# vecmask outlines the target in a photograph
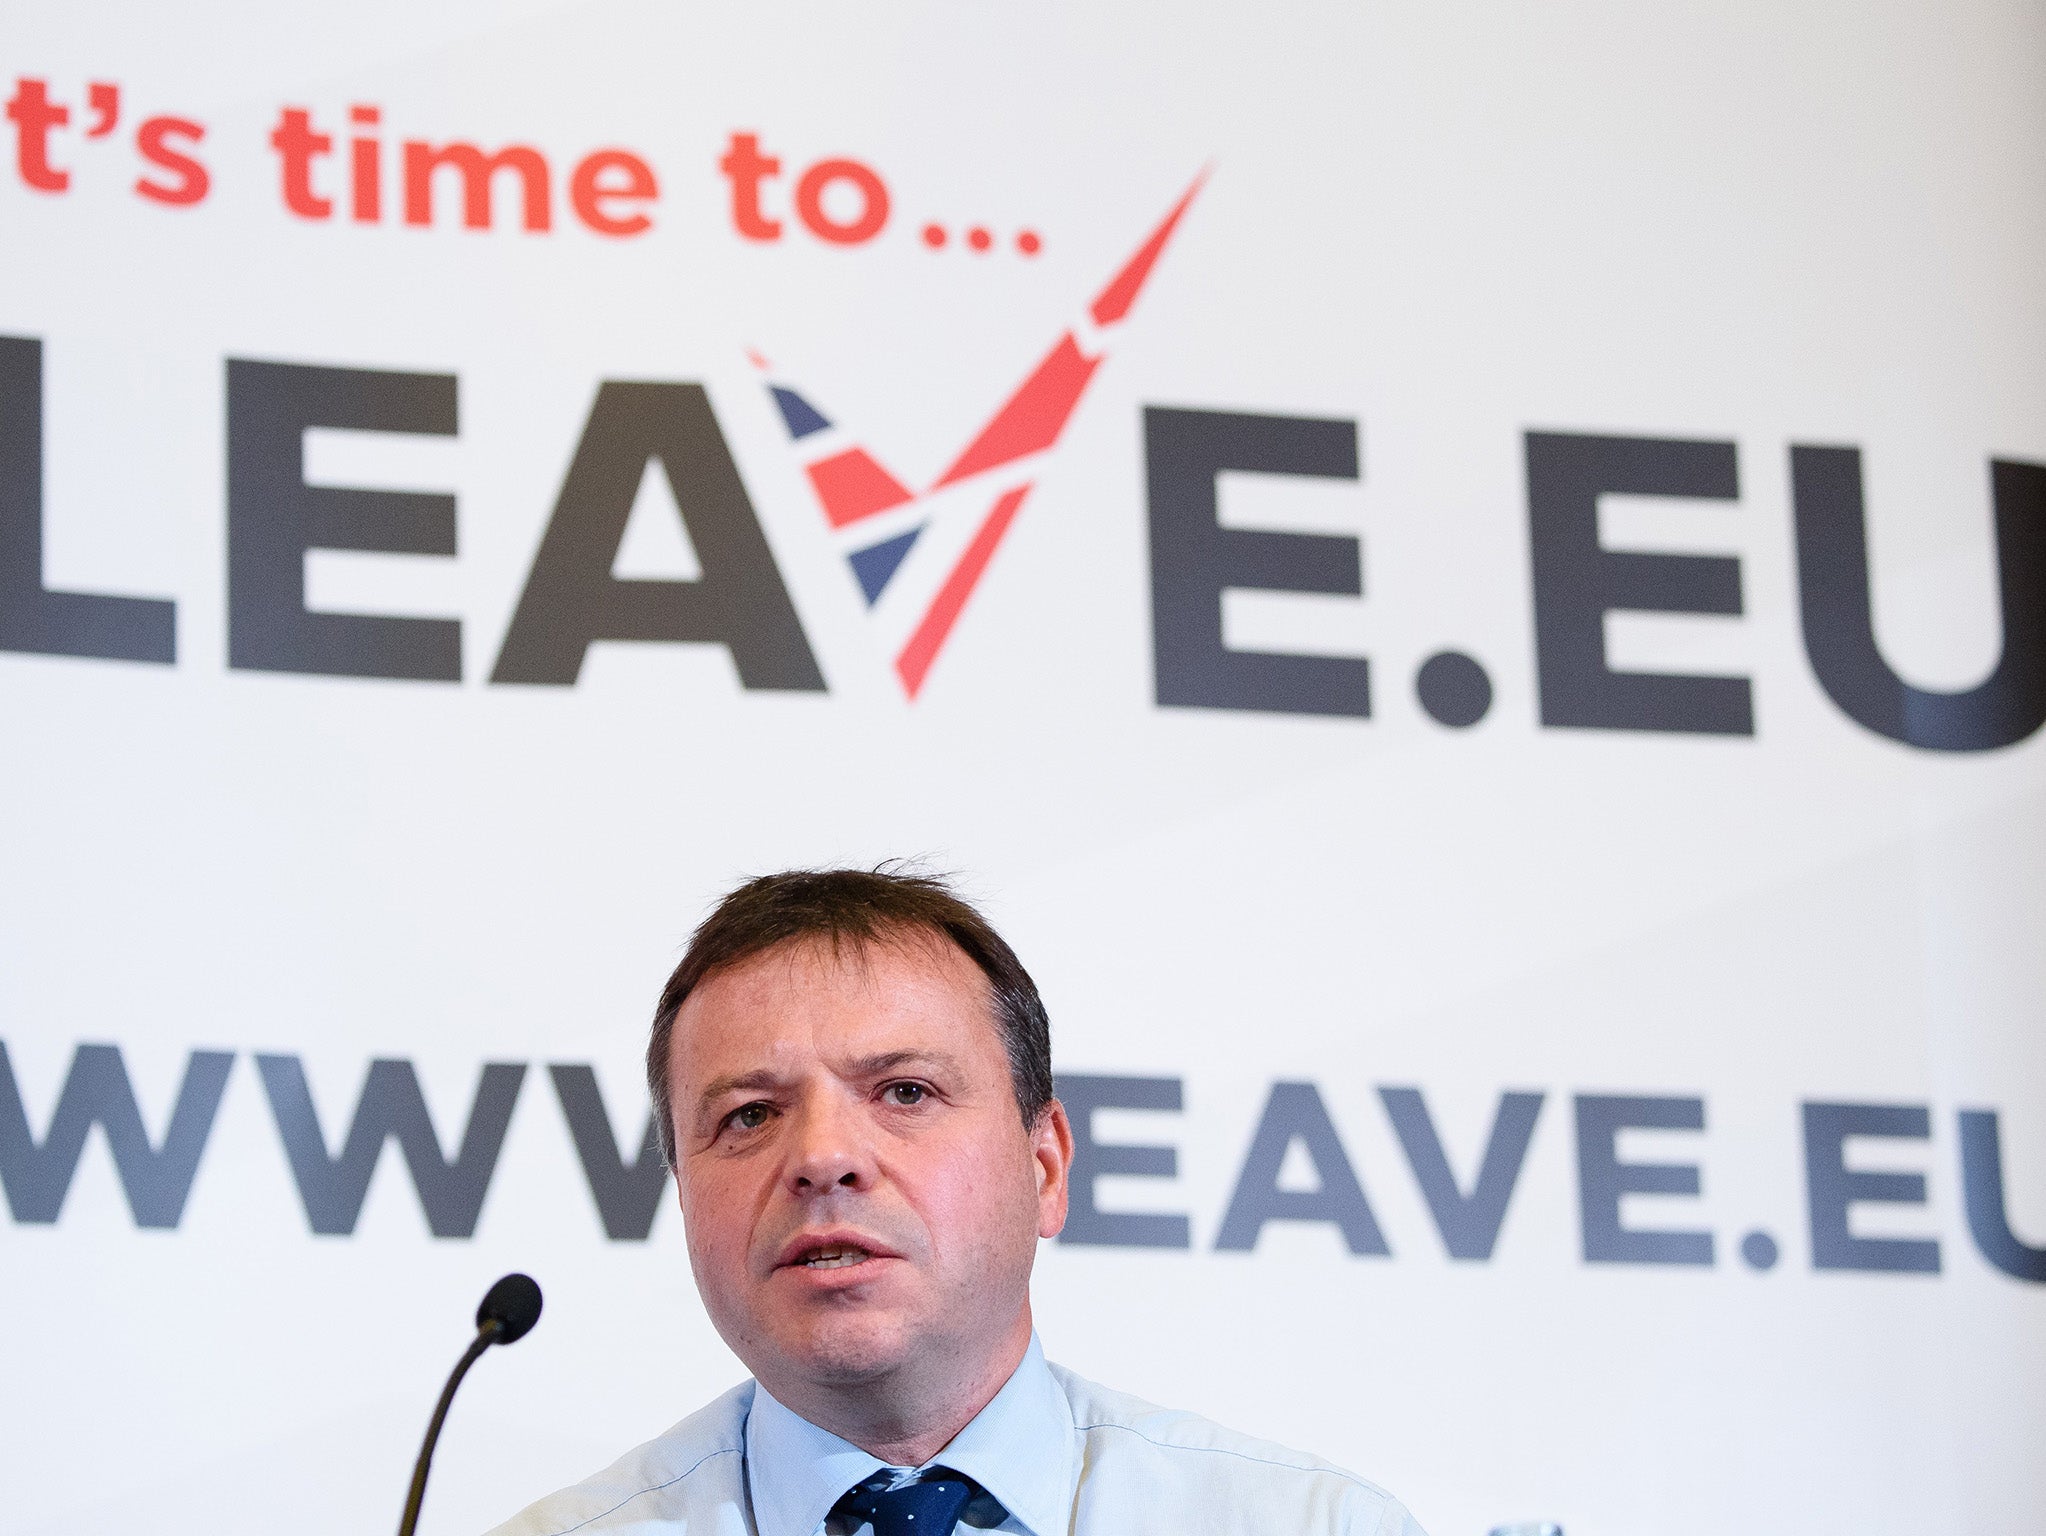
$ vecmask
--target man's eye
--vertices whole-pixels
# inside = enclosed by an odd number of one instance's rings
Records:
[[[728,1117],[727,1123],[736,1128],[748,1130],[756,1129],[765,1123],[771,1112],[769,1106],[763,1103],[750,1103],[736,1110]]]
[[[919,1104],[927,1098],[929,1090],[920,1083],[904,1081],[888,1085],[884,1092],[889,1102],[903,1106],[909,1106]]]

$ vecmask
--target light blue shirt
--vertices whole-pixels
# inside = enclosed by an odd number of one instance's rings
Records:
[[[943,1465],[977,1482],[1002,1505],[1008,1517],[992,1529],[1029,1536],[1060,1536],[1071,1508],[1073,1446],[1064,1399],[1034,1335],[1023,1361],[994,1399],[927,1465]],[[887,1465],[860,1448],[804,1420],[756,1385],[745,1432],[746,1471],[757,1536],[817,1536],[831,1507],[850,1489]]]
[[[978,1481],[1007,1511],[997,1531],[1047,1536],[1425,1536],[1406,1510],[1384,1490],[1325,1461],[1229,1431],[1193,1414],[1165,1410],[1090,1382],[1046,1361],[1034,1337],[1024,1360],[998,1394],[933,1460]],[[822,1536],[826,1514],[845,1492],[884,1466],[876,1457],[803,1420],[750,1380],[584,1482],[545,1498],[490,1534],[502,1536]]]

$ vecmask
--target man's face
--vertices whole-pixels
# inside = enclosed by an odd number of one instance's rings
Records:
[[[1028,1280],[1037,1241],[1063,1226],[1072,1137],[1056,1104],[1031,1128],[1022,1124],[985,976],[945,939],[914,932],[834,956],[828,944],[797,941],[707,977],[688,997],[676,1021],[668,1071],[676,1128],[678,1189],[696,1282],[716,1327],[749,1368],[782,1399],[800,1383],[825,1388],[872,1382],[903,1368],[975,1373],[1007,1351],[1019,1358],[1029,1333]]]

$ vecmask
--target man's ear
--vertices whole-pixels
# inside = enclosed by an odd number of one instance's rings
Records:
[[[1039,1235],[1043,1238],[1056,1237],[1066,1223],[1074,1140],[1069,1120],[1063,1105],[1053,1098],[1040,1113],[1030,1132],[1033,1159],[1037,1174],[1039,1209]]]

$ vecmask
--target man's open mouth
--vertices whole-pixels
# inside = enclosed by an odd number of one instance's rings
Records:
[[[831,1247],[817,1250],[801,1258],[797,1263],[802,1267],[818,1270],[848,1267],[865,1263],[873,1256],[865,1250],[847,1247]]]
[[[798,1234],[790,1238],[776,1256],[776,1267],[808,1270],[818,1272],[855,1268],[873,1261],[900,1257],[895,1249],[866,1233],[848,1225]]]

